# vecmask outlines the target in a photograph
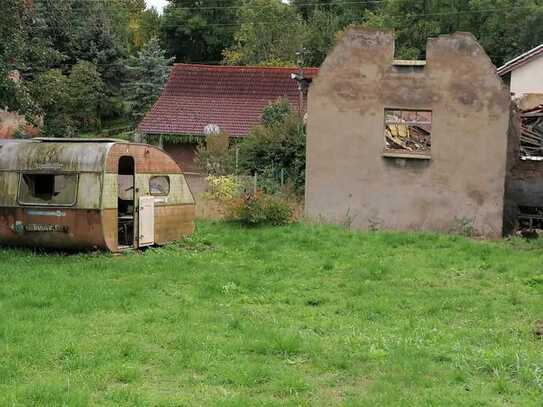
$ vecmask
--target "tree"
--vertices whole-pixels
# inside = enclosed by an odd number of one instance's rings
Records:
[[[175,56],[178,62],[192,62],[215,63],[219,61],[223,50],[231,46],[237,22],[237,9],[241,0],[169,0],[169,4],[164,10],[160,26],[160,33],[161,42],[169,55]]]
[[[262,124],[266,127],[272,127],[276,125],[284,122],[292,113],[292,109],[290,103],[288,99],[283,97],[284,98],[280,98],[274,102],[270,102],[263,110],[261,120]]]
[[[328,11],[317,9],[310,15],[308,23],[308,38],[306,47],[309,52],[306,58],[306,64],[310,66],[320,66],[326,57],[331,48],[334,44],[338,32],[345,28],[345,24],[342,17]]]
[[[327,12],[340,17],[343,20],[344,24],[348,24],[360,21],[365,14],[367,10],[375,10],[379,8],[379,1],[356,1],[334,0],[314,0],[310,1],[304,0],[291,0],[290,2],[303,16],[308,21],[316,11],[322,11]]]
[[[368,14],[366,23],[373,27],[395,31],[397,40],[397,57],[408,59],[424,59],[427,38],[458,31],[467,31],[474,34],[496,65],[500,65],[543,41],[543,31],[537,23],[543,21],[543,5],[540,0],[457,0],[453,2],[422,0],[385,0],[378,11]]]
[[[305,61],[308,65],[315,66],[319,66],[324,60],[331,47],[334,45],[338,32],[344,30],[347,26],[355,24],[358,25],[363,24],[369,11],[376,10],[379,6],[379,2],[357,2],[338,0],[321,0],[309,2],[305,0],[292,0],[291,3],[303,16],[307,24],[308,30],[308,38],[306,47],[310,52]]]
[[[128,61],[126,68],[128,73],[127,82],[125,82],[125,93],[127,102],[129,103],[132,117],[137,120],[142,118],[146,111],[149,109],[159,96],[170,72],[170,65],[175,58],[165,58],[165,51],[161,49],[157,37],[152,39],[139,51],[137,56],[131,56]]]
[[[230,145],[230,137],[225,133],[221,132],[212,134],[206,137],[205,141],[198,145],[197,150],[196,160],[201,168],[209,175],[218,176],[222,176],[231,175],[235,170],[234,155],[233,150]]]
[[[78,127],[87,129],[100,127],[100,110],[104,94],[104,85],[96,66],[92,63],[87,61],[79,61],[71,70],[68,80],[68,85],[70,101],[69,110],[74,120],[78,123]]]
[[[142,39],[142,45],[146,43],[153,38],[160,36],[160,25],[161,17],[156,9],[153,7],[146,10],[141,14],[140,19],[139,31]]]
[[[102,116],[107,117],[115,117],[123,114],[122,105],[119,101],[119,95],[121,91],[121,84],[125,75],[122,62],[133,48],[132,44],[131,17],[142,11],[145,3],[141,0],[34,0],[38,14],[45,27],[44,34],[50,41],[55,50],[63,56],[61,63],[51,64],[49,68],[60,68],[66,75],[81,60],[89,61],[96,65],[97,69],[106,85],[105,90],[102,94]]]
[[[31,92],[33,98],[39,106],[43,120],[42,134],[46,136],[55,137],[68,137],[74,135],[76,126],[68,110],[71,104],[68,80],[67,76],[63,75],[60,69],[52,69],[38,75],[32,84]]]
[[[69,75],[64,75],[60,69],[51,69],[38,75],[32,84],[32,96],[40,108],[43,124],[42,133],[47,136],[58,137],[65,137],[74,136],[77,130],[83,128],[87,129],[99,127],[100,121],[100,106],[103,99],[104,86],[99,73],[95,65],[87,61],[80,61],[72,69]]]
[[[307,39],[307,28],[301,16],[297,13],[295,8],[278,0],[246,0],[239,12],[240,27],[234,36],[235,41],[234,45],[223,52],[226,63],[233,65],[294,65],[296,61],[296,53],[305,43]]]
[[[2,13],[0,13],[0,107],[25,115],[28,120],[34,120],[39,110],[38,106],[32,98],[29,89],[29,81],[38,73],[44,71],[51,62],[59,59],[60,55],[51,48],[49,39],[43,35],[43,27],[36,15],[36,10],[30,2],[19,0],[4,0],[2,4]]]
[[[296,190],[302,192],[305,184],[305,151],[306,141],[304,125],[301,118],[291,110],[287,112],[284,111],[284,101],[278,100],[264,109],[263,116],[263,125],[254,127],[248,136],[239,143],[239,164],[242,171],[251,174],[255,173],[278,177],[282,170],[285,177],[291,180]]]
[[[157,10],[153,7],[147,10],[145,0],[116,0],[118,4],[116,13],[121,20],[121,24],[124,24],[128,30],[128,48],[130,53],[134,53],[152,38],[159,34],[160,16]]]

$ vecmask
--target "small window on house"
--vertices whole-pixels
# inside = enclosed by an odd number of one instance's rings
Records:
[[[71,206],[76,203],[78,176],[77,174],[30,174],[22,174],[19,186],[18,199],[19,203],[25,205],[40,205],[63,206]]]
[[[536,108],[522,112],[521,119],[520,153],[521,159],[528,160],[535,160],[539,161],[543,160],[543,105],[541,105]]]
[[[429,154],[431,149],[432,111],[412,110],[385,109],[385,151],[403,153],[424,153]]]
[[[150,178],[149,185],[149,190],[151,195],[168,195],[170,191],[170,181],[168,176],[155,176]]]

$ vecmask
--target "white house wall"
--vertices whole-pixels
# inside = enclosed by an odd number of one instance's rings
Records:
[[[533,93],[543,93],[543,55],[535,58],[528,63],[512,71],[511,76],[511,83],[510,88],[511,92],[515,94],[514,97],[520,97],[524,94]]]

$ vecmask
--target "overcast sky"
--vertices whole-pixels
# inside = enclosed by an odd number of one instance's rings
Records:
[[[154,6],[161,14],[163,7],[167,4],[167,0],[146,0],[146,3],[148,7]]]

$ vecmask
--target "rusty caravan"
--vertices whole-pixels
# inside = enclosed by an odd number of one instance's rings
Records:
[[[114,251],[166,243],[177,240],[193,232],[195,212],[194,200],[181,169],[166,153],[154,146],[109,139],[42,139],[0,141],[0,245],[12,245],[64,249],[103,249]]]

